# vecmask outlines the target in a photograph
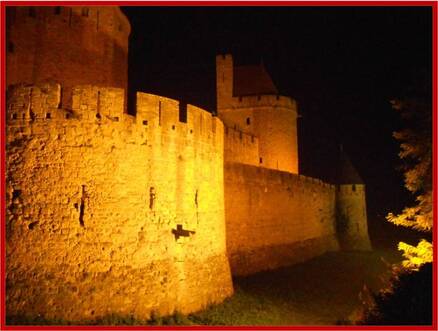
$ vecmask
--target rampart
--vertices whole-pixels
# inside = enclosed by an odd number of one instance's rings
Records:
[[[248,275],[259,271],[276,268],[303,261],[328,251],[339,249],[336,233],[335,187],[319,180],[294,174],[253,166],[234,163],[225,163],[225,213],[227,232],[227,249],[233,275]]]
[[[221,301],[233,292],[225,245],[223,155],[224,132],[222,122],[205,111],[190,105],[182,109],[177,101],[145,93],[137,93],[137,117],[123,113],[124,91],[120,89],[83,86],[72,89],[72,109],[60,109],[61,86],[47,84],[39,86],[15,86],[8,90],[6,162],[7,166],[6,224],[7,228],[6,255],[7,315],[43,316],[49,319],[77,320],[92,319],[111,314],[147,318],[152,313],[169,314],[175,311],[186,313],[200,309],[208,304]]]
[[[258,138],[252,135],[246,134],[236,129],[232,128],[225,127],[224,144],[224,162],[235,162],[244,164],[255,165],[259,165],[259,142]]]

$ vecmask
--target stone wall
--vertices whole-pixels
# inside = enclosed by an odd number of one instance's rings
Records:
[[[252,135],[246,134],[241,131],[231,128],[225,127],[224,144],[224,162],[235,162],[244,164],[257,165],[259,164],[259,139]]]
[[[315,179],[293,174],[253,166],[234,163],[225,163],[225,209],[227,245],[227,249],[233,275],[247,275],[260,271],[279,267],[301,262],[325,252],[338,249],[335,220],[335,187]]]
[[[64,107],[70,108],[71,102],[71,90],[73,86],[85,84],[127,88],[128,42],[130,31],[130,23],[117,6],[60,6],[56,7],[50,6],[37,7],[33,6],[7,7],[7,24],[6,37],[7,41],[6,58],[6,84],[29,83],[38,84],[46,81],[50,81],[62,84],[63,88],[62,100]]]
[[[60,85],[22,86],[12,87],[8,92],[7,122],[6,245],[7,313],[75,321],[115,314],[147,318],[151,313],[168,314],[177,310],[185,313],[198,310],[210,303],[221,301],[233,292],[225,244],[223,176],[223,126],[221,121],[201,109],[188,105],[186,120],[181,122],[179,105],[177,101],[149,94],[137,93],[137,117],[123,113],[123,89],[83,86],[72,90],[72,110],[60,109]]]

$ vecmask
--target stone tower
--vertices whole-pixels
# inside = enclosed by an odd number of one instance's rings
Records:
[[[244,66],[234,66],[232,56],[228,54],[216,56],[217,100],[217,107],[218,115],[227,127],[232,128],[248,135],[258,137],[259,155],[258,166],[294,173],[298,173],[297,119],[297,109],[296,102],[291,98],[279,95],[277,89],[265,69],[262,65]]]
[[[342,250],[371,250],[371,245],[368,233],[367,221],[366,202],[365,196],[366,196],[365,184],[359,175],[348,157],[341,148],[340,159],[340,166],[338,174],[336,198],[337,220],[337,232],[340,245]]]
[[[130,32],[130,24],[128,20],[117,6],[86,6],[33,7],[19,6],[7,8],[7,47],[6,80],[7,85],[21,83],[38,84],[50,81],[63,85],[62,98],[62,106],[71,107],[71,88],[76,85],[91,84],[101,86],[115,87],[127,89],[127,69],[128,39]]]

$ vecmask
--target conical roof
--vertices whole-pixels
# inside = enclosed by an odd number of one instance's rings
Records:
[[[254,65],[238,66],[234,67],[234,77],[233,96],[247,96],[251,95],[272,94],[278,94],[278,91],[272,80],[270,76],[263,65],[259,64],[260,65]]]
[[[339,161],[337,179],[337,184],[341,185],[350,184],[364,184],[364,182],[360,176],[356,169],[351,162],[350,158],[346,155],[341,146]]]

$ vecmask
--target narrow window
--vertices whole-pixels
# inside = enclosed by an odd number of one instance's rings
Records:
[[[30,18],[31,17],[35,18],[36,16],[36,11],[34,7],[30,7],[29,10],[28,14]]]
[[[81,227],[84,227],[84,216],[85,208],[86,190],[86,186],[84,185],[82,185],[82,191],[80,204],[79,209],[79,223]]]
[[[14,51],[14,44],[11,42],[9,42],[8,45],[8,51],[9,53],[13,53]]]
[[[263,163],[263,159],[260,157],[259,159],[259,163],[262,164]]]
[[[88,17],[89,15],[89,8],[82,8],[81,14],[83,15],[81,16]]]
[[[46,119],[51,119],[51,113],[46,113]]]
[[[250,117],[246,118],[246,124],[249,125],[250,125],[250,118],[248,118]]]
[[[147,120],[143,120],[142,124],[143,122],[143,125],[147,126],[148,125],[148,121]]]
[[[56,6],[54,10],[54,14],[56,15],[60,15],[61,13],[61,7],[60,6]]]
[[[352,191],[355,192],[356,191],[356,187],[354,183],[352,186]]]

